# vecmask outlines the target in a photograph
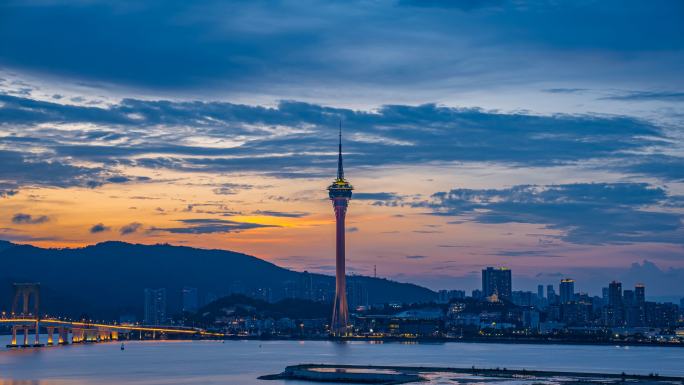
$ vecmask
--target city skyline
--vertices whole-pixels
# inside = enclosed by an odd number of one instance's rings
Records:
[[[613,279],[630,286],[643,281],[654,296],[684,295],[684,155],[682,123],[682,4],[669,0],[650,6],[635,2],[523,3],[491,1],[454,3],[398,1],[360,2],[351,5],[284,2],[274,9],[261,3],[224,5],[202,1],[203,6],[118,2],[8,2],[0,6],[0,144],[0,239],[46,247],[79,247],[109,240],[148,244],[165,243],[243,252],[295,270],[334,274],[334,221],[324,189],[337,154],[331,146],[339,119],[344,120],[346,165],[354,174],[354,211],[347,218],[347,260],[350,274],[374,275],[434,288],[479,288],[482,266],[507,266],[515,272],[514,285],[530,290],[571,276],[582,290],[596,292]],[[632,28],[635,19],[645,28]]]

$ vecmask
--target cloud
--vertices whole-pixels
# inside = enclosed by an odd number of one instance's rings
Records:
[[[254,186],[247,184],[225,183],[217,187],[212,191],[218,195],[233,195],[238,193],[239,191],[252,189]]]
[[[462,11],[471,11],[483,8],[496,7],[503,6],[508,1],[504,0],[462,0],[456,1],[434,0],[401,0],[397,3],[401,6],[421,7],[428,8],[458,9]]]
[[[123,235],[127,235],[138,232],[142,227],[142,224],[137,222],[133,222],[131,223],[121,227],[120,230],[120,234]]]
[[[65,160],[47,158],[39,154],[25,153],[14,150],[0,150],[0,186],[3,186],[3,191],[17,191],[20,187],[29,186],[53,186],[58,187],[87,186],[89,182],[100,178],[101,168],[97,167],[87,167],[72,165]],[[4,109],[0,106],[0,115]]]
[[[381,201],[394,200],[400,197],[395,193],[389,192],[384,192],[366,193],[361,192],[361,193],[353,193],[353,199],[358,200],[366,200]]]
[[[533,257],[554,258],[565,258],[564,256],[558,255],[550,254],[548,250],[502,250],[495,253],[496,256],[515,257]]]
[[[411,255],[404,258],[408,259],[417,260],[425,259],[429,258],[427,256],[419,255]]]
[[[29,214],[21,213],[16,213],[12,218],[12,223],[19,224],[41,224],[49,221],[49,217],[43,215],[37,216],[33,216]]]
[[[637,157],[634,159],[623,159],[617,164],[612,167],[618,171],[643,176],[649,176],[661,178],[671,181],[684,182],[684,157],[660,154],[649,154]]]
[[[8,241],[17,242],[29,242],[52,241],[63,241],[63,239],[57,237],[47,236],[35,236],[22,231],[10,228],[0,228],[0,239]]]
[[[540,273],[536,276],[550,278],[557,283],[557,279],[564,277],[573,277],[576,281],[576,287],[580,290],[600,295],[602,287],[607,287],[609,282],[616,280],[622,283],[623,289],[633,288],[638,283],[645,284],[647,300],[657,299],[661,301],[677,301],[684,296],[684,268],[678,267],[662,267],[649,260],[643,260],[638,262],[634,262],[626,267],[621,266],[613,267],[576,267],[566,268],[564,272],[551,275]]]
[[[90,233],[94,234],[104,232],[109,231],[111,228],[101,223],[100,223],[93,225],[90,229]],[[123,236],[123,231],[122,234]]]
[[[17,194],[19,192],[16,190],[0,190],[0,198],[5,198],[13,196]]]
[[[125,183],[130,181],[130,178],[123,176],[117,176],[113,177],[107,178],[107,182],[114,183]]]
[[[684,102],[684,92],[678,91],[632,91],[604,97],[600,98],[605,100],[628,101],[656,101],[679,102]]]
[[[513,223],[541,224],[549,228],[563,231],[562,239],[568,242],[590,244],[650,242],[683,243],[682,215],[675,212],[664,212],[661,207],[674,202],[665,189],[642,183],[579,183],[573,184],[541,186],[521,185],[506,189],[479,190],[475,189],[457,189],[433,194],[432,199],[415,205],[419,207],[430,207],[436,215],[458,216],[466,215],[476,222],[488,224]]]
[[[116,176],[114,176],[106,178],[105,181],[109,183],[113,183],[118,184],[126,183],[134,181],[139,182],[143,182],[151,180],[151,178],[142,176],[132,177],[131,177],[120,175]]]
[[[557,94],[573,94],[582,93],[588,91],[587,89],[581,88],[552,88],[548,89],[544,89],[543,91],[548,93]]]
[[[268,2],[222,2],[202,0],[195,2],[69,2],[65,1],[0,3],[2,45],[0,49],[0,63],[7,68],[89,84],[115,84],[137,89],[155,89],[170,93],[182,89],[244,93],[248,91],[272,94],[301,89],[300,94],[320,94],[333,89],[336,96],[343,85],[352,90],[360,88],[399,90],[406,94],[440,86],[450,92],[481,86],[509,83],[533,84],[548,79],[550,73],[564,79],[622,79],[646,84],[676,78],[676,68],[682,47],[681,3],[669,0],[656,6],[645,3],[614,0],[577,2],[525,2],[498,0],[420,1],[413,0],[370,2],[281,1],[275,6]]]
[[[518,113],[508,114],[469,108],[455,108],[430,104],[417,106],[389,105],[374,111],[358,111],[284,100],[273,108],[241,105],[223,102],[181,102],[126,99],[105,107],[88,107],[59,104],[0,94],[0,112],[13,124],[6,129],[10,135],[0,138],[0,145],[20,149],[17,139],[32,140],[33,152],[0,151],[0,182],[12,189],[22,185],[83,186],[97,187],[105,183],[141,182],[143,177],[112,175],[114,169],[124,166],[192,172],[233,173],[253,172],[284,178],[311,178],[328,176],[335,167],[335,157],[328,153],[335,134],[331,129],[342,116],[348,127],[349,137],[359,134],[386,137],[385,141],[347,141],[344,149],[354,155],[347,157],[348,167],[374,167],[390,165],[449,164],[456,162],[486,162],[521,167],[544,167],[576,164],[583,161],[611,160],[599,163],[605,168],[638,174],[654,170],[663,178],[680,176],[681,172],[669,165],[683,162],[681,157],[667,156],[654,152],[667,150],[667,141],[674,142],[661,128],[641,120],[623,116],[564,115],[541,116]],[[354,199],[373,200],[380,205],[398,205],[402,197],[392,192],[354,193]],[[251,185],[225,184],[214,189],[216,194],[232,194]],[[111,138],[111,129],[79,130],[70,125],[115,126],[120,134]],[[227,146],[214,146],[209,143],[236,137],[243,138]],[[411,142],[411,151],[397,151],[398,142]],[[97,142],[88,145],[90,138],[97,132],[101,133]],[[191,129],[195,141],[188,142],[187,126]],[[65,129],[56,129],[53,125],[68,125]],[[84,168],[82,164],[98,164]]]
[[[180,234],[199,234],[222,233],[240,232],[246,230],[261,228],[280,227],[275,225],[270,225],[251,223],[241,222],[219,219],[207,219],[199,218],[197,219],[183,219],[177,221],[189,226],[181,227],[162,228],[158,227],[151,228],[150,231],[159,231]]]
[[[252,213],[256,215],[267,216],[277,217],[294,218],[301,218],[310,215],[310,213],[304,212],[285,212],[269,210],[257,210]]]

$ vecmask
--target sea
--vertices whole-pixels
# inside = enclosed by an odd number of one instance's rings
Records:
[[[126,341],[122,351],[120,342],[99,343],[11,350],[4,347],[9,340],[8,336],[0,336],[0,385],[76,385],[89,384],[176,385],[180,384],[295,385],[312,383],[280,380],[270,381],[256,379],[261,375],[280,373],[286,366],[305,363],[410,366],[466,367],[551,370],[581,372],[650,374],[684,376],[684,347],[627,346],[547,344],[510,344],[458,342],[434,343],[302,341],[290,340],[266,341],[244,340],[219,341],[211,340],[181,341],[175,340]],[[464,382],[437,377],[429,382],[436,384],[460,384]]]

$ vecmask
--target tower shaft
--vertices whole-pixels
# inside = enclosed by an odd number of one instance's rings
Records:
[[[345,335],[347,331],[348,321],[348,307],[346,295],[345,234],[345,220],[347,205],[347,199],[333,200],[336,219],[336,287],[331,326],[332,334],[340,336]]]

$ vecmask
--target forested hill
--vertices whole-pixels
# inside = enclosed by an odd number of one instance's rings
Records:
[[[0,310],[9,310],[11,304],[12,282],[41,282],[42,313],[75,316],[86,314],[95,318],[111,319],[127,313],[142,316],[144,288],[166,288],[169,313],[180,310],[182,287],[198,288],[201,302],[209,295],[215,298],[235,292],[249,294],[260,290],[269,292],[274,300],[287,296],[309,279],[313,288],[334,288],[334,276],[296,272],[249,255],[225,250],[212,250],[170,245],[145,245],[120,242],[105,242],[81,248],[49,249],[0,241]],[[370,303],[404,302],[420,302],[433,300],[436,294],[428,289],[415,285],[368,277],[354,277],[364,288]]]

